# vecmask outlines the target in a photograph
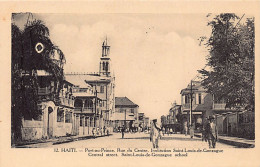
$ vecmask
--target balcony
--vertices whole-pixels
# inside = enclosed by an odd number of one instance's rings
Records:
[[[91,114],[89,113],[94,114],[95,112],[93,107],[87,107],[83,108],[83,111],[81,107],[76,107],[74,110],[75,113],[87,113]]]
[[[63,97],[58,98],[60,99],[61,105],[70,107],[74,107],[74,100]]]

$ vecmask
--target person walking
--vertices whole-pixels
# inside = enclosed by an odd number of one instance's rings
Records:
[[[216,147],[216,143],[218,135],[217,128],[214,122],[214,118],[213,116],[209,116],[208,121],[209,119],[209,121],[206,126],[207,139],[209,144],[209,148],[214,148]]]
[[[122,139],[124,138],[125,126],[123,125],[122,129],[121,127]]]
[[[95,139],[96,137],[96,129],[94,127],[92,130],[92,134]]]
[[[194,137],[194,133],[195,125],[193,122],[190,127],[190,137],[193,138]]]
[[[157,119],[154,119],[152,125],[151,125],[150,140],[152,142],[153,146],[153,148],[157,148],[159,147],[158,143],[159,145],[158,141],[159,143],[160,133],[161,129],[159,127],[157,123]]]

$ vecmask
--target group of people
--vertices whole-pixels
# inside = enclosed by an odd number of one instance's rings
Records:
[[[209,116],[208,118],[208,122],[205,127],[202,131],[202,141],[204,141],[208,142],[209,146],[209,148],[215,148],[218,136],[217,127],[215,123],[214,122],[214,118],[213,116]],[[152,141],[153,147],[153,148],[157,148],[159,147],[158,144],[160,137],[161,139],[161,134],[162,128],[159,127],[156,119],[154,119],[151,125],[150,138],[151,143]],[[190,135],[192,139],[194,135],[194,124],[192,124],[192,125],[190,128]]]
[[[109,128],[108,130],[105,126],[102,128],[103,127],[99,128],[100,127],[94,128],[92,130],[92,134],[95,139],[98,135],[99,136],[109,135]]]
[[[208,140],[209,148],[215,148],[216,146],[216,142],[218,138],[218,133],[216,124],[214,122],[214,118],[213,116],[209,116],[208,120],[210,121],[206,124],[205,128],[203,128],[202,133],[202,141],[206,141],[207,142]]]

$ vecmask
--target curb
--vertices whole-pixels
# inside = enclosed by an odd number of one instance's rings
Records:
[[[72,137],[68,139],[66,139],[59,141],[60,140],[54,141],[49,140],[43,141],[33,141],[25,143],[21,143],[10,146],[13,148],[18,148],[22,146],[30,145],[34,144],[47,143],[52,143],[52,145],[56,145],[60,144],[67,143],[79,140],[84,140],[94,138],[104,137],[114,135],[112,134],[108,134],[110,135],[98,136],[94,137],[92,136],[88,136],[74,137],[74,138]]]
[[[239,142],[231,140],[227,140],[222,138],[218,138],[218,139],[217,141],[221,143],[224,143],[230,145],[236,146],[240,148],[254,148],[255,146],[255,144],[254,144]],[[200,138],[203,137],[199,134],[198,134],[193,135]]]
[[[93,138],[93,139],[101,137],[111,136],[113,134],[109,134],[109,135],[100,136],[92,137],[94,136],[89,136],[75,137],[75,138],[62,141],[58,141],[53,143],[53,145],[64,144],[62,143],[67,143],[80,140],[84,140]]]

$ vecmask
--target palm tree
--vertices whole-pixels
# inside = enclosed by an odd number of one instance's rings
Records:
[[[54,97],[58,97],[59,92],[61,88],[61,84],[64,78],[63,70],[63,66],[65,62],[65,57],[62,51],[55,45],[51,42],[49,35],[49,30],[41,20],[35,20],[30,22],[25,26],[24,30],[20,30],[13,22],[12,25],[12,91],[12,141],[21,141],[21,134],[22,118],[28,116],[32,118],[38,117],[42,113],[37,110],[38,97],[37,93],[38,89],[37,70],[44,70],[49,73],[53,80],[55,85]],[[57,54],[59,57],[58,59],[54,59]]]

